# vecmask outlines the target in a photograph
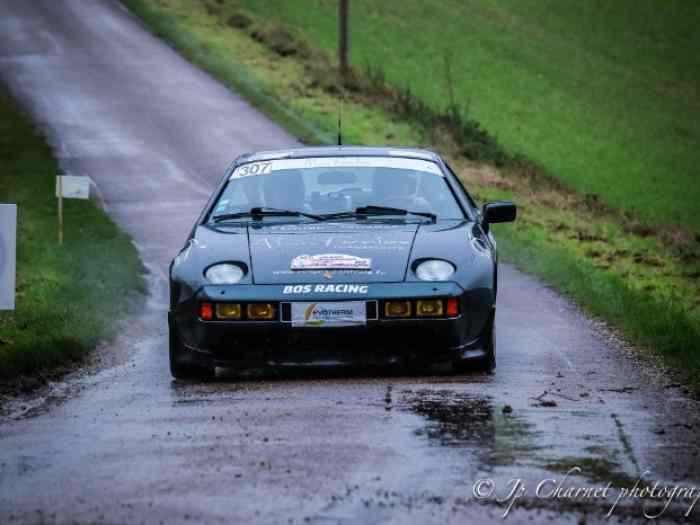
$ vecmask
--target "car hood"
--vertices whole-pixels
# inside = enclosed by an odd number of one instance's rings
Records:
[[[309,283],[342,281],[347,282],[399,282],[405,279],[408,264],[418,225],[409,223],[391,224],[371,221],[366,223],[345,223],[323,224],[312,223],[275,225],[251,225],[248,230],[253,281],[257,284]],[[338,269],[344,264],[355,264],[362,269]],[[293,265],[310,266],[314,269],[292,269]]]

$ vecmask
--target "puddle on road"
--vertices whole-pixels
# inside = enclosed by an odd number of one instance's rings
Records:
[[[495,407],[490,398],[448,390],[420,390],[416,391],[404,391],[401,405],[412,412],[425,418],[426,425],[415,430],[413,434],[426,436],[429,440],[442,446],[470,448],[481,462],[488,467],[513,464],[522,458],[529,457],[536,449],[533,433],[529,425],[518,416],[503,413],[502,407]]]
[[[562,481],[564,487],[595,487],[612,485],[611,498],[593,501],[574,498],[536,498],[531,490],[515,502],[514,509],[539,512],[571,513],[585,520],[586,515],[594,521],[611,521],[605,517],[621,490],[633,488],[639,476],[625,472],[618,458],[619,452],[596,443],[598,436],[588,435],[593,443],[582,449],[582,454],[563,457],[552,457],[552,448],[543,444],[542,434],[534,430],[534,425],[511,413],[503,413],[503,407],[494,405],[491,398],[470,393],[428,389],[424,390],[404,390],[398,408],[409,411],[422,417],[425,424],[414,430],[414,434],[438,446],[464,448],[479,464],[479,470],[494,478],[503,487],[512,479],[522,479],[530,489],[538,480],[551,479]],[[662,510],[664,503],[626,499],[616,504],[614,519],[639,519],[645,510],[653,514]],[[688,508],[681,503],[673,503],[663,514],[665,519],[671,522],[683,521],[682,513]],[[489,507],[503,509],[503,503],[491,499],[478,502]],[[460,501],[451,501],[452,505],[459,506]],[[580,471],[570,472],[577,467]]]

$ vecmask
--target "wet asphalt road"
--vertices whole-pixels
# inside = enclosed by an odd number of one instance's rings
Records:
[[[165,271],[208,195],[230,161],[244,151],[293,145],[294,139],[149,34],[114,1],[0,0],[0,76],[48,135],[65,171],[94,178],[110,213],[133,236],[151,273],[152,293],[145,315],[126,325],[118,340],[101,351],[122,356],[117,365],[74,375],[37,398],[9,402],[0,423],[0,523],[440,523],[501,522],[502,505],[476,502],[472,490],[477,479],[493,478],[499,497],[507,495],[511,478],[522,478],[527,491],[507,521],[605,522],[609,505],[599,501],[581,505],[535,497],[535,485],[544,478],[561,479],[570,466],[580,465],[584,475],[569,480],[569,486],[629,485],[647,469],[646,479],[686,485],[700,482],[698,406],[609,334],[539,282],[504,264],[502,271],[498,311],[498,367],[496,375],[451,375],[434,371],[429,375],[284,373],[248,378],[225,372],[212,384],[191,384],[172,381],[167,368]],[[612,517],[641,520],[639,506],[624,500]]]

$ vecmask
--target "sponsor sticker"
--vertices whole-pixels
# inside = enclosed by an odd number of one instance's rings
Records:
[[[371,269],[371,258],[364,258],[346,254],[329,253],[327,254],[321,254],[311,255],[305,254],[294,257],[291,262],[291,270],[367,270]]]
[[[291,318],[293,327],[330,327],[353,326],[361,326],[366,324],[366,304],[363,300],[353,302],[300,302],[291,304]]]
[[[286,295],[293,294],[306,294],[317,293],[340,294],[350,294],[367,295],[369,286],[365,284],[300,284],[298,285],[285,285],[283,288],[282,293]]]

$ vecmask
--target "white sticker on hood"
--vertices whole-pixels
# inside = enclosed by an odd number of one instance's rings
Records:
[[[330,253],[326,254],[309,255],[307,254],[297,256],[292,259],[291,266],[291,270],[348,270],[367,270],[371,269],[371,258],[364,258],[352,255]]]

